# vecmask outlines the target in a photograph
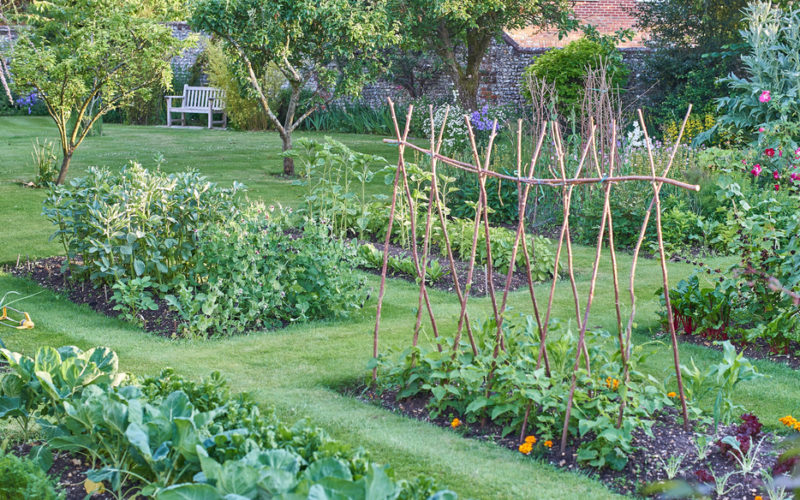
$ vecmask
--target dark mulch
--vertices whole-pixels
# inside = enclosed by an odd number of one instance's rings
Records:
[[[745,357],[752,359],[766,360],[787,365],[795,370],[800,369],[800,357],[795,353],[800,352],[800,344],[796,343],[789,347],[789,352],[785,354],[775,353],[764,339],[757,339],[753,342],[738,342],[730,340],[736,346],[737,352],[743,352]],[[718,351],[722,351],[722,347],[713,340],[705,338],[701,335],[696,335],[678,334],[679,341],[707,347]],[[668,336],[668,333],[660,333],[659,337]]]
[[[93,310],[111,317],[118,317],[121,313],[113,309],[114,303],[110,300],[114,292],[107,285],[97,289],[87,280],[80,279],[76,280],[71,279],[69,270],[62,274],[61,270],[65,257],[52,257],[50,258],[20,264],[8,270],[12,275],[31,279],[40,285],[56,292],[65,294],[70,300],[78,304],[86,304]],[[162,299],[155,299],[159,309],[153,311],[147,310],[140,311],[138,317],[144,330],[166,337],[175,337],[179,335],[179,327],[182,321],[178,313],[170,309],[167,303]]]
[[[58,484],[65,494],[66,500],[82,500],[87,497],[87,492],[84,485],[86,478],[85,471],[92,469],[91,464],[83,457],[67,453],[53,453],[53,464],[47,474],[56,479]],[[12,453],[20,457],[27,457],[32,447],[43,443],[27,443],[14,446],[11,450]],[[90,497],[94,500],[105,500],[114,498],[110,493],[106,492],[101,494],[95,494]]]
[[[449,259],[437,249],[433,248],[431,254],[447,272],[444,276],[428,287],[455,293],[455,285],[450,269]],[[470,296],[482,297],[488,295],[485,267],[476,263],[473,270],[472,285],[470,292]],[[463,290],[467,281],[469,266],[468,262],[456,260],[455,265],[460,286]],[[512,275],[509,292],[527,286],[527,273],[516,271]],[[507,274],[494,271],[492,275],[495,294],[501,295],[505,289]],[[399,246],[389,243],[389,256],[401,258],[411,257],[411,252]],[[403,273],[397,273],[389,269],[386,275],[415,282],[416,277]],[[380,269],[364,268],[364,270],[373,274],[380,275]],[[379,250],[383,250],[383,243],[370,242]]]
[[[716,445],[712,445],[710,454],[703,460],[699,459],[694,441],[697,432],[684,430],[682,418],[678,410],[670,407],[658,413],[651,427],[653,438],[641,430],[635,431],[633,444],[638,449],[629,456],[629,462],[621,472],[607,468],[600,470],[580,465],[577,461],[577,449],[581,443],[573,441],[567,447],[563,456],[559,453],[557,440],[553,439],[553,448],[548,450],[539,442],[534,448],[538,453],[537,457],[560,468],[579,472],[598,479],[612,490],[629,495],[638,495],[643,486],[667,479],[664,462],[670,457],[684,456],[675,479],[682,479],[697,484],[696,471],[700,470],[711,471],[719,477],[739,469],[734,460],[724,455]],[[429,397],[422,395],[397,401],[395,391],[378,392],[371,389],[349,387],[345,392],[362,400],[406,416],[449,429],[452,416],[440,416],[432,420],[426,407]],[[518,435],[502,437],[501,428],[490,423],[485,426],[465,424],[454,430],[465,437],[486,441],[517,451],[520,443]],[[712,499],[752,499],[761,489],[760,471],[756,471],[747,476],[737,473],[730,476],[727,485],[728,491],[725,496],[718,496],[709,490]],[[759,449],[759,469],[771,470],[777,460],[774,452],[773,437],[769,434]],[[732,435],[737,424],[720,426],[715,436]],[[692,422],[693,427],[700,428],[699,422]],[[716,441],[718,437],[710,437],[710,441]]]

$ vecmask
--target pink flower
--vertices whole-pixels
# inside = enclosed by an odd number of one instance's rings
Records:
[[[761,164],[755,164],[752,169],[751,171],[752,175],[756,176],[757,177],[761,173],[762,169],[763,168],[759,165]]]
[[[782,150],[780,149],[779,148],[778,153],[779,157],[782,157]]]
[[[761,133],[765,132],[765,128],[763,127],[761,127],[757,130]]]
[[[775,184],[774,187],[775,191],[779,191],[780,190],[780,186],[779,184]]]
[[[780,178],[780,175],[778,171],[777,170],[773,172],[773,178],[777,180],[778,179]]]
[[[771,158],[774,157],[775,153],[775,149],[771,148],[769,148],[764,151],[764,153],[765,155]]]
[[[748,164],[747,163],[746,159],[742,159],[742,164],[744,165]]]
[[[763,91],[758,100],[762,103],[766,103],[770,101],[771,99],[771,92],[767,90]]]
[[[793,181],[797,181],[798,179],[798,174],[794,173],[793,172],[790,176],[791,180]]]

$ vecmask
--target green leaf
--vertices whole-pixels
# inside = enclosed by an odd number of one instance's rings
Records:
[[[223,498],[216,490],[213,486],[206,484],[178,484],[159,490],[154,497],[158,500],[222,500]]]

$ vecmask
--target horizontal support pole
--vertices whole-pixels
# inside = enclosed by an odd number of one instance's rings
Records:
[[[449,158],[439,154],[432,154],[430,150],[425,149],[408,142],[395,139],[383,139],[383,143],[404,146],[429,156],[433,156],[439,161],[466,171],[500,179],[532,185],[561,186],[588,184],[601,184],[605,182],[624,182],[635,181],[664,183],[692,191],[699,192],[701,186],[678,181],[670,178],[635,175],[613,177],[597,178],[546,179],[511,176],[488,170],[478,169],[474,165]]]

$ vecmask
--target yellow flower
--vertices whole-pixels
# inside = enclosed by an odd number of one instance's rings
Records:
[[[611,377],[607,377],[605,381],[605,383],[606,387],[610,389],[617,390],[619,386],[619,380],[616,379]]]
[[[533,447],[533,444],[526,441],[525,443],[521,444],[518,448],[518,450],[522,453],[528,456],[531,452]]]
[[[552,448],[553,444],[552,440],[546,440],[543,444],[544,446],[548,448]]]
[[[454,429],[462,425],[462,423],[458,418],[454,418],[451,423],[450,426]]]
[[[670,398],[674,398],[678,395],[674,392],[670,392],[666,395]]]
[[[535,444],[537,442],[537,438],[535,436],[531,435],[530,435],[525,438],[525,443]]]
[[[763,500],[762,496],[760,495],[758,495],[754,497],[754,500]]]

